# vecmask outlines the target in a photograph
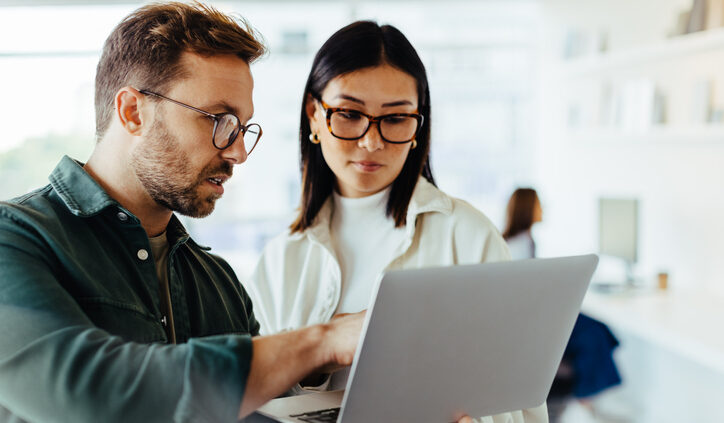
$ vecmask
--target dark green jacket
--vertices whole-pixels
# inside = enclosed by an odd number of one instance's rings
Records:
[[[169,244],[169,281],[178,345],[169,345],[161,320],[158,280],[148,238],[138,219],[116,202],[73,160],[65,156],[50,176],[50,185],[11,201],[0,203],[0,421],[124,423],[139,422],[235,422],[248,377],[252,349],[251,336],[258,334],[258,325],[253,315],[251,301],[228,264],[192,240],[174,215],[167,229]]]

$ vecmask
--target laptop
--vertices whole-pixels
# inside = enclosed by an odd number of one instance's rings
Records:
[[[258,413],[279,422],[339,422],[343,423],[400,422],[438,423],[455,421],[464,414],[477,417],[536,407],[545,401],[598,260],[596,255],[581,256],[392,271],[385,274],[378,287],[375,299],[366,316],[361,340],[352,365],[345,390],[315,393],[272,400],[259,409]]]

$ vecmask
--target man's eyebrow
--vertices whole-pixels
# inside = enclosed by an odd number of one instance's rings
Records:
[[[238,116],[239,112],[237,108],[223,101],[204,106],[203,110],[207,111],[210,113],[219,113],[219,109],[222,112],[232,113]]]

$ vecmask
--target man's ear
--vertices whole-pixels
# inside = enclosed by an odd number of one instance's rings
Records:
[[[127,86],[120,89],[116,94],[115,98],[116,114],[118,119],[121,124],[130,135],[136,136],[140,135],[143,122],[140,110],[143,103],[143,99],[144,95],[137,91],[135,88]]]

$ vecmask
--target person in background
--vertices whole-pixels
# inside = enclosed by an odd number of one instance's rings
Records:
[[[302,190],[300,211],[289,230],[273,239],[265,248],[253,275],[250,293],[253,297],[262,333],[275,333],[329,321],[336,316],[368,309],[375,286],[387,270],[510,260],[509,252],[501,236],[487,217],[464,201],[449,196],[436,187],[429,161],[431,117],[431,100],[425,68],[414,48],[402,33],[393,26],[361,20],[342,28],[330,37],[316,54],[302,98],[300,132]],[[483,422],[546,422],[547,418],[545,404],[535,409],[518,411],[482,418]],[[328,378],[306,381],[317,389],[345,387],[347,372],[339,372]]]
[[[252,303],[227,262],[196,243],[185,230],[175,213],[198,217],[210,215],[236,165],[244,163],[262,134],[260,126],[249,122],[253,114],[251,64],[265,49],[245,22],[198,3],[153,3],[137,9],[119,23],[104,44],[96,75],[96,127],[98,140],[87,164],[65,156],[51,174],[49,185],[0,205],[0,422],[146,423],[235,422],[316,370],[351,363],[361,330],[363,315],[346,316],[327,323],[273,336],[260,337]]]
[[[577,399],[589,409],[592,407],[591,398],[602,391],[622,383],[613,358],[613,350],[619,345],[618,341],[606,325],[580,312],[575,324],[547,400],[550,423],[557,422],[572,399]],[[537,192],[531,188],[517,188],[512,195],[507,206],[507,217],[503,233],[514,259],[530,259],[536,257],[536,245],[530,230],[534,224],[542,221],[543,210]]]
[[[505,228],[502,234],[507,243],[511,253],[513,260],[532,258],[536,257],[536,245],[531,233],[532,226],[537,223],[542,221],[542,209],[540,201],[536,191],[531,188],[517,188],[511,196],[506,209],[506,221]]]

